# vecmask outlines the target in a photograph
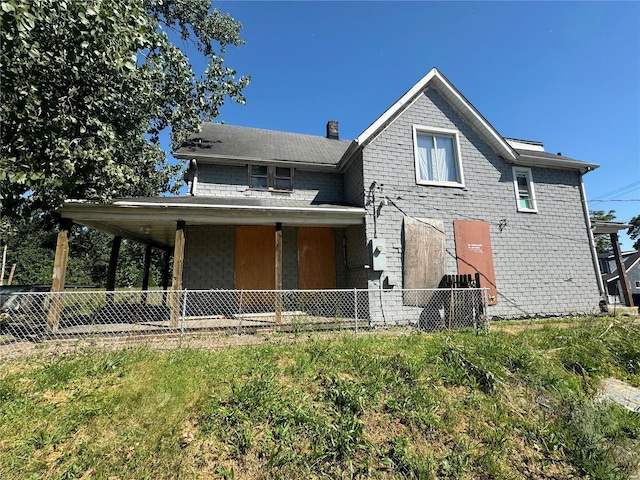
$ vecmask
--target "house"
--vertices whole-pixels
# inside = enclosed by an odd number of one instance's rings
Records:
[[[621,293],[622,288],[614,254],[612,253],[603,253],[598,255],[601,269],[603,282],[606,287],[607,293],[609,297],[609,303],[614,304],[625,303]],[[634,305],[640,305],[640,251],[621,252],[622,261],[633,300]]]
[[[596,312],[600,298],[598,262],[590,229],[582,176],[599,166],[545,151],[542,142],[504,138],[435,67],[352,141],[340,140],[337,122],[330,121],[323,137],[208,123],[173,154],[188,163],[188,196],[118,199],[107,205],[72,200],[65,205],[61,214],[69,220],[177,253],[172,287],[192,289],[368,289],[368,307],[372,324],[403,324],[409,313],[423,307],[404,289],[437,288],[444,274],[479,273],[482,285],[489,288],[490,315],[508,317]]]

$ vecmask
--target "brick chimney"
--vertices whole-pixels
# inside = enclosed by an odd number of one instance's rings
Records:
[[[330,139],[334,139],[338,140],[339,138],[338,122],[336,121],[331,120],[327,122],[326,131],[326,137]]]

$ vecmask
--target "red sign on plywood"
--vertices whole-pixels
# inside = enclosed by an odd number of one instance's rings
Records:
[[[470,220],[454,220],[454,231],[458,274],[472,274],[479,273],[481,278],[481,286],[489,288],[488,292],[490,305],[494,305],[498,302],[490,235],[489,222]]]

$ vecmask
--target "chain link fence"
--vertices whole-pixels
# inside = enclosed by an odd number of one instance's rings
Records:
[[[134,342],[153,343],[165,348],[177,348],[189,343],[196,346],[220,343],[232,336],[270,334],[298,334],[314,332],[361,331],[380,326],[398,325],[415,327],[430,331],[471,327],[479,328],[488,325],[486,289],[460,289],[408,290],[368,290],[364,289],[338,290],[283,290],[131,291],[47,292],[27,293],[15,292],[0,295],[0,357],[12,351],[31,347],[85,343],[103,346],[112,346]]]

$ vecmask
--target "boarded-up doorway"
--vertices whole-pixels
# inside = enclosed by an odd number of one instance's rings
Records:
[[[298,227],[297,232],[298,276],[298,289],[330,289],[336,287],[335,244],[335,236],[334,229],[329,227]]]
[[[252,290],[275,290],[275,226],[235,226],[235,289]]]
[[[458,274],[472,274],[479,273],[481,278],[480,282],[482,287],[487,287],[489,296],[488,305],[494,305],[498,303],[491,242],[490,237],[490,227],[488,222],[468,220],[454,220],[454,233],[455,239]]]

